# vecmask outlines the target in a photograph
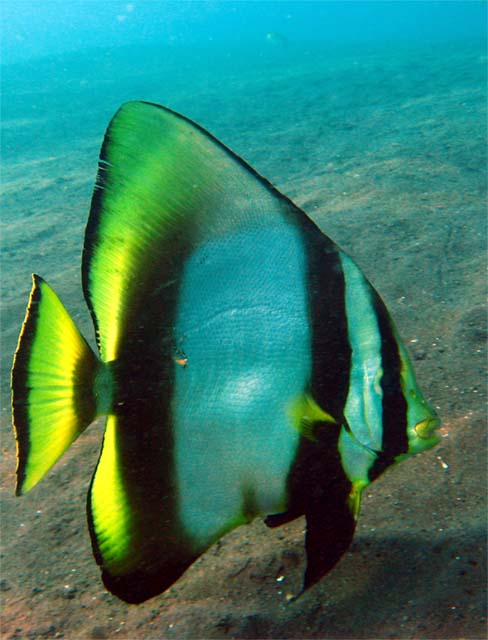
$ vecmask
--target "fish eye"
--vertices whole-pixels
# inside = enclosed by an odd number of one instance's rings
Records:
[[[435,430],[440,426],[440,422],[439,418],[435,417],[429,417],[417,423],[414,429],[417,436],[424,439],[430,438]]]

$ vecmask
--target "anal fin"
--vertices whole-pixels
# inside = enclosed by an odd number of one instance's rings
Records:
[[[102,570],[102,578],[107,589],[123,600],[130,603],[140,603],[166,590],[178,579],[198,555],[188,542],[179,524],[175,510],[173,490],[167,469],[169,465],[164,455],[166,448],[158,435],[165,431],[150,413],[145,413],[143,407],[108,416],[102,451],[91,485],[88,498],[88,519],[93,548],[96,559]],[[137,429],[142,424],[146,429]]]

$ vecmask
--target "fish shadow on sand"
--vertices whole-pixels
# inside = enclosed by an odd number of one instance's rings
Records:
[[[450,534],[445,532],[388,536],[364,533],[358,537],[341,563],[315,587],[294,601],[286,602],[287,588],[299,584],[302,571],[302,549],[298,539],[277,553],[269,552],[241,563],[241,568],[222,576],[221,568],[226,555],[234,555],[233,543],[223,547],[219,567],[210,567],[212,552],[199,563],[192,578],[178,589],[178,599],[193,601],[181,622],[192,632],[214,638],[384,638],[394,626],[397,630],[395,637],[422,637],[455,638],[469,631],[469,637],[484,637],[484,598],[486,579],[485,537],[481,529]],[[197,593],[210,593],[209,568],[215,572],[214,598],[226,603],[225,610],[233,613],[213,611],[212,622],[200,609],[203,604]],[[282,573],[286,576],[274,589],[270,589],[271,575]],[[177,609],[170,605],[172,621]],[[166,609],[163,605],[161,611],[163,623]]]
[[[423,535],[385,537],[361,536],[352,547],[352,556],[330,583],[323,581],[317,598],[320,602],[318,613],[312,633],[313,637],[352,637],[359,638],[384,637],[394,618],[399,637],[409,637],[409,629],[419,637],[459,637],[459,629],[468,624],[473,632],[478,624],[479,637],[483,637],[483,595],[486,576],[485,538],[481,530],[452,536],[440,533],[433,537],[427,532]],[[342,580],[344,585],[342,592],[334,593]]]

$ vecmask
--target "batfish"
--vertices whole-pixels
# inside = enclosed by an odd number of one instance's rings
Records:
[[[338,561],[350,545],[360,510],[361,492],[390,465],[437,444],[439,419],[418,388],[409,357],[384,303],[358,267],[301,209],[202,127],[166,107],[136,100],[123,105],[111,120],[103,142],[81,259],[83,292],[94,324],[99,354],[94,354],[51,287],[36,274],[12,369],[13,421],[17,444],[17,496],[29,492],[97,416],[107,416],[102,448],[88,493],[88,521],[94,554],[107,589],[126,602],[139,603],[168,589],[202,553],[227,532],[262,515],[271,528],[305,515],[307,564],[303,589],[319,581]]]

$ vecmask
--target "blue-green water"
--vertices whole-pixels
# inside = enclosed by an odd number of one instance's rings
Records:
[[[165,637],[420,637],[483,637],[485,608],[485,478],[486,280],[486,3],[221,3],[3,2],[2,6],[2,180],[1,237],[2,543],[3,632],[5,637],[128,638]],[[92,557],[84,517],[84,499],[100,446],[101,430],[90,430],[33,493],[21,499],[12,498],[15,452],[9,425],[8,373],[30,288],[30,273],[40,273],[54,286],[89,339],[93,336],[80,285],[81,247],[100,145],[108,120],[122,102],[136,98],[158,102],[184,113],[214,133],[310,214],[326,232],[353,255],[385,299],[414,358],[422,388],[444,418],[441,446],[396,469],[370,487],[354,547],[342,564],[301,601],[286,605],[287,583],[299,580],[303,532],[299,524],[273,534],[254,525],[241,529],[208,554],[172,592],[138,608],[128,608],[104,592]]]
[[[189,46],[201,45],[208,49],[217,44],[233,45],[244,43],[252,47],[259,45],[271,33],[271,44],[294,43],[306,47],[313,43],[335,46],[386,43],[394,48],[400,42],[431,45],[459,40],[482,41],[486,38],[486,6],[484,2],[445,1],[393,2],[345,1],[312,2],[163,1],[126,2],[83,0],[49,0],[45,2],[2,0],[2,46],[4,63],[69,51],[78,51],[91,47],[113,48],[130,44],[182,45]]]

